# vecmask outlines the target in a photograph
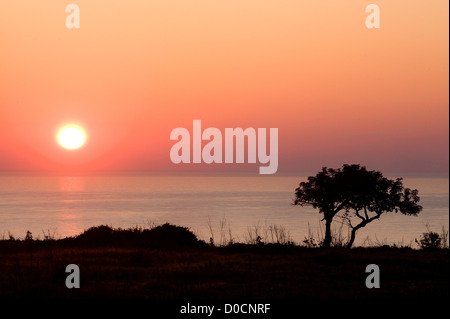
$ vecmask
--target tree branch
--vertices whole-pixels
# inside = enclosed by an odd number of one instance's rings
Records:
[[[347,206],[348,201],[346,198],[336,209],[335,207],[334,214],[335,214],[341,210],[345,207],[346,204]]]
[[[293,205],[298,205],[303,207],[304,206],[308,206],[308,205],[312,206],[315,204],[311,201],[295,199],[292,204]]]
[[[382,215],[377,213],[378,214],[374,216],[367,220],[367,223],[369,223],[374,220],[376,219],[380,219],[378,218]]]
[[[378,212],[377,211],[375,216],[369,218],[367,214],[367,211],[365,207],[365,213],[367,217],[367,219],[365,219],[361,216],[360,216],[358,212],[357,216],[358,214],[360,218],[362,218],[363,221],[354,227],[352,229],[356,231],[357,230],[361,228],[366,226],[369,223],[376,219],[379,219],[381,215],[382,214]]]
[[[356,216],[363,220],[364,222],[365,218],[364,217],[360,215],[358,210],[355,210],[355,212]]]

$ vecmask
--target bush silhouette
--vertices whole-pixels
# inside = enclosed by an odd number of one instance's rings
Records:
[[[152,229],[143,231],[143,237],[148,244],[152,247],[159,247],[163,248],[176,247],[186,247],[197,246],[200,242],[195,235],[189,229],[185,227],[177,226],[166,223],[166,224],[158,226]]]
[[[101,226],[95,226],[90,228],[75,238],[84,243],[99,244],[103,244],[112,243],[113,241],[113,234],[114,230],[111,227],[103,225],[99,225]]]
[[[103,225],[90,228],[71,240],[75,242],[87,246],[98,246],[111,245],[128,246],[132,245],[135,246],[153,248],[172,249],[194,247],[201,245],[206,245],[206,243],[199,241],[195,235],[188,228],[172,225],[167,223],[150,229],[133,228],[127,229],[114,229],[108,226]]]
[[[441,247],[441,237],[438,233],[430,231],[428,231],[422,235],[420,240],[418,242],[417,238],[415,241],[419,246],[422,249],[437,249]]]

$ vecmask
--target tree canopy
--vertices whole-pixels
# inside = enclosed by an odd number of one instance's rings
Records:
[[[356,164],[350,165],[346,164],[341,168],[336,169],[323,167],[321,171],[314,176],[310,176],[306,182],[301,182],[295,191],[294,205],[311,206],[324,215],[326,227],[323,247],[330,247],[332,239],[331,234],[331,224],[334,218],[338,213],[342,212],[341,216],[351,230],[351,235],[346,247],[352,247],[358,230],[387,212],[399,212],[405,215],[416,215],[421,212],[422,206],[418,205],[420,198],[416,189],[404,188],[402,177],[394,180],[386,178],[378,171],[368,171],[366,167]]]

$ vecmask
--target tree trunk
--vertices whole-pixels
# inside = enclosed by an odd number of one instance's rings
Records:
[[[357,228],[353,228],[351,232],[351,236],[349,241],[346,246],[346,248],[351,248],[352,244],[353,245],[356,235]]]
[[[353,244],[356,236],[356,232],[361,228],[366,226],[369,223],[376,219],[380,219],[379,218],[381,215],[381,213],[377,213],[377,215],[373,216],[374,217],[364,219],[361,223],[356,226],[352,228],[351,235],[350,239],[346,246],[346,248],[351,248],[351,247]],[[367,212],[366,215],[367,217]]]
[[[352,229],[350,239],[346,246],[346,248],[351,248],[354,242],[356,236],[356,232],[361,228],[365,226],[368,223],[364,221],[362,222],[353,228]]]
[[[331,234],[331,226],[332,218],[329,218],[329,217],[325,219],[326,223],[326,227],[325,236],[323,243],[323,248],[330,248],[332,239]]]

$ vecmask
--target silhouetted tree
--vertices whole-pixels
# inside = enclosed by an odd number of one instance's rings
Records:
[[[403,187],[402,178],[392,180],[385,178],[379,171],[368,171],[364,166],[346,164],[340,169],[324,168],[315,176],[309,176],[307,182],[301,182],[295,192],[294,205],[311,206],[323,213],[326,227],[323,247],[330,247],[332,239],[331,234],[331,224],[334,217],[341,212],[343,220],[347,223],[351,230],[351,234],[347,245],[348,249],[353,245],[357,231],[382,215],[387,212],[399,212],[405,215],[418,215],[423,207],[417,204],[419,200],[418,191]],[[354,220],[358,221],[355,225]]]

